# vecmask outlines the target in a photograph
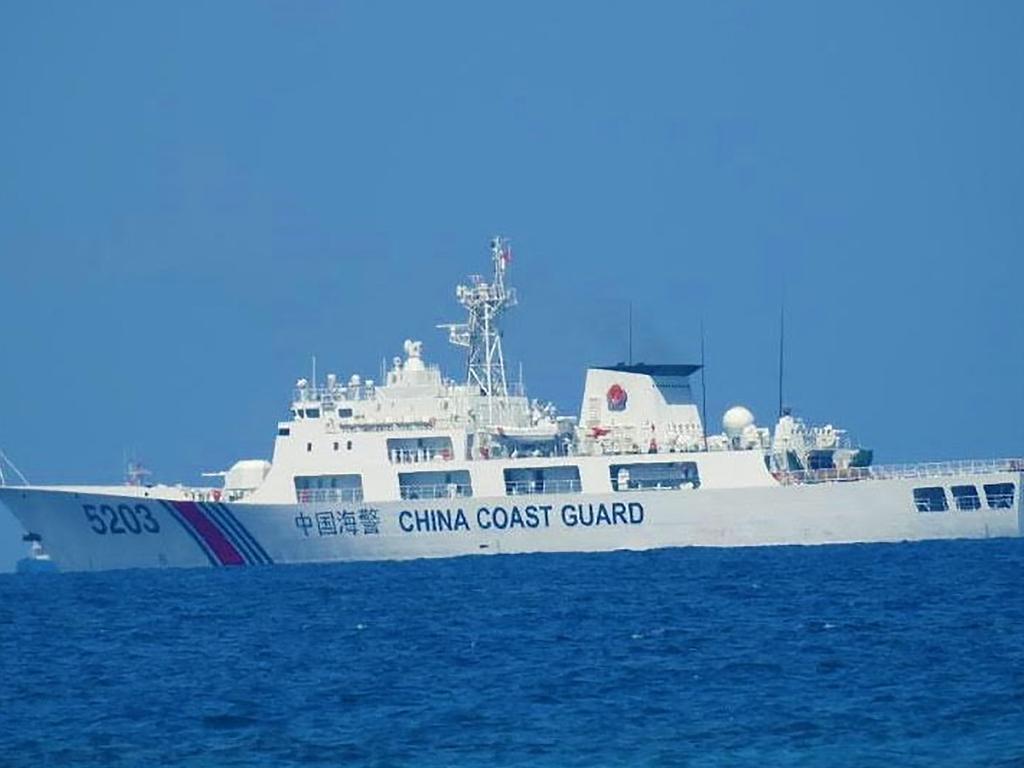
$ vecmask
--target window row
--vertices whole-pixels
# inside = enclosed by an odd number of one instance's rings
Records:
[[[321,408],[317,407],[309,407],[307,408],[295,408],[291,409],[291,414],[293,419],[319,419],[321,416]],[[353,415],[353,408],[339,408],[336,415],[340,418],[351,418]],[[334,409],[325,409],[323,412],[325,416],[330,416],[334,414]]]
[[[647,462],[627,464],[614,464],[609,467],[611,486],[614,491],[667,490],[699,487],[700,481],[696,464],[692,462]],[[579,467],[572,465],[558,466],[505,468],[503,474],[506,495],[573,493],[582,491]],[[472,481],[468,469],[407,472],[398,472],[400,498],[409,500],[466,497],[473,495]],[[297,497],[300,503],[331,501],[359,501],[363,500],[362,477],[358,474],[295,476],[294,480]]]
[[[333,441],[333,451],[340,451],[342,443],[338,441]],[[353,442],[350,440],[345,441],[345,450],[351,451],[353,448]],[[314,442],[307,442],[306,447],[307,453],[312,453],[314,446]]]
[[[944,486],[916,488],[913,491],[914,504],[919,512],[941,512],[950,510],[949,501]],[[1008,509],[1014,507],[1014,483],[994,483],[992,484],[982,484],[988,509]],[[962,511],[978,510],[983,506],[976,485],[953,485],[950,489],[956,509]]]
[[[387,453],[391,463],[417,463],[438,460],[451,460],[454,456],[451,437],[438,437],[412,438],[388,438],[387,443]]]
[[[300,503],[323,502],[359,502],[363,500],[362,477],[357,474],[340,475],[294,476],[294,482],[297,499]]]

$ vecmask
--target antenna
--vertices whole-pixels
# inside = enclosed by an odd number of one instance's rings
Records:
[[[494,271],[492,281],[488,284],[481,275],[470,275],[470,284],[456,286],[456,298],[468,312],[467,322],[437,326],[448,330],[450,343],[468,349],[466,384],[473,387],[486,399],[489,424],[495,424],[496,409],[503,412],[507,409],[509,395],[503,354],[500,318],[507,309],[516,305],[517,301],[515,290],[505,284],[512,255],[509,241],[499,236],[491,240],[491,256]]]
[[[317,388],[316,367],[317,359],[315,353],[312,357],[312,376],[311,383],[314,390]]]
[[[784,345],[785,325],[784,302],[780,308],[780,325],[779,348],[778,371],[778,418],[781,418],[783,414],[783,393],[784,359]]]
[[[702,436],[705,451],[708,451],[707,436],[707,426],[706,373],[705,350],[705,332],[703,319],[700,320],[700,352],[702,403],[701,408]]]
[[[633,303],[631,299],[628,303],[628,364],[633,365]]]

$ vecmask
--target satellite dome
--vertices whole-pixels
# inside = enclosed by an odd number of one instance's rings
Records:
[[[722,422],[724,430],[730,438],[735,438],[741,436],[744,430],[748,427],[754,424],[754,416],[750,410],[743,406],[736,405],[728,409],[723,416]]]

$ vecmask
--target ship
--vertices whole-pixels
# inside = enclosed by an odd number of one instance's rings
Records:
[[[221,567],[345,561],[384,561],[489,554],[599,552],[664,548],[831,544],[1020,536],[1024,519],[1021,492],[1024,459],[991,459],[878,466],[871,452],[832,424],[812,426],[782,407],[772,428],[758,425],[749,408],[734,405],[723,414],[721,432],[710,435],[692,381],[700,364],[619,362],[587,368],[579,413],[565,416],[551,403],[528,397],[522,383],[508,380],[501,323],[518,298],[510,282],[511,247],[499,236],[490,244],[488,276],[474,275],[456,287],[455,297],[465,313],[464,321],[438,326],[465,356],[465,371],[456,381],[426,360],[422,341],[408,339],[377,381],[357,375],[299,378],[295,384],[286,418],[277,423],[271,459],[243,459],[218,474],[219,485],[155,484],[137,475],[120,485],[0,486],[0,501],[20,522],[28,539],[66,571],[162,567]]]
[[[58,570],[55,562],[42,546],[38,536],[33,534],[24,534],[22,540],[30,544],[30,553],[16,562],[15,573],[24,574],[52,573]]]

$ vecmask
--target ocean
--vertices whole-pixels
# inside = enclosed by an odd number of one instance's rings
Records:
[[[473,557],[446,560],[236,569],[0,576],[0,766],[611,766],[1024,765],[1024,539],[870,545]]]

